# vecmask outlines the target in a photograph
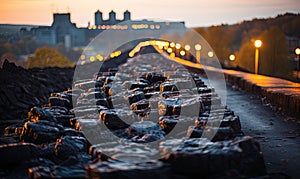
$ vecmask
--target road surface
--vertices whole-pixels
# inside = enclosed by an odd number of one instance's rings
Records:
[[[283,173],[293,178],[299,178],[300,174],[300,123],[294,122],[287,117],[276,113],[270,107],[263,103],[260,97],[252,93],[247,93],[232,89],[229,84],[227,87],[227,105],[234,111],[236,115],[240,116],[241,124],[243,132],[247,135],[253,136],[257,140],[259,141],[264,157],[268,173]]]

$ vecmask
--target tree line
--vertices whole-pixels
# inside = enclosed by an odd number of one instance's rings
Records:
[[[258,39],[262,40],[263,44],[260,50],[259,73],[267,75],[285,78],[292,79],[292,68],[288,59],[289,54],[286,43],[286,37],[295,37],[300,38],[300,14],[295,14],[287,13],[283,15],[279,15],[275,18],[259,19],[254,19],[250,21],[244,21],[238,24],[230,25],[223,24],[218,26],[201,27],[193,29],[198,32],[211,46],[214,50],[222,65],[228,63],[228,55],[232,53],[236,55],[236,59],[231,65],[250,72],[254,72],[254,53],[255,49],[253,40]]]

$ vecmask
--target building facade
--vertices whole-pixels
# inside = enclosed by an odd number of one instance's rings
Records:
[[[68,48],[81,46],[85,46],[100,33],[105,30],[114,30],[119,31],[134,30],[143,31],[145,34],[151,31],[155,31],[174,28],[175,29],[181,28],[185,28],[184,22],[158,22],[145,20],[135,21],[131,20],[131,14],[127,9],[123,14],[123,19],[117,19],[115,11],[109,11],[109,19],[103,19],[103,13],[99,10],[94,13],[94,25],[90,25],[85,28],[78,28],[75,23],[71,22],[71,13],[53,13],[53,22],[51,26],[40,26],[36,28],[31,29],[30,33],[34,38],[37,43],[41,45],[41,44],[53,46],[57,44],[62,43]]]

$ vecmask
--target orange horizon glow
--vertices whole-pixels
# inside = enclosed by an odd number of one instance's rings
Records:
[[[70,12],[71,14],[71,20],[79,26],[83,26],[86,27],[88,23],[94,24],[94,12],[98,10],[98,9],[103,12],[104,19],[108,19],[108,12],[114,10],[117,14],[117,19],[122,19],[124,11],[129,10],[132,14],[132,19],[157,19],[175,21],[185,21],[187,26],[199,26],[218,25],[222,23],[226,23],[231,24],[240,22],[244,20],[250,20],[254,18],[270,17],[274,17],[279,14],[283,14],[287,12],[298,13],[300,12],[298,0],[288,0],[284,1],[278,0],[255,0],[247,2],[236,0],[214,0],[210,1],[200,0],[190,0],[186,1],[174,0],[157,1],[149,0],[88,0],[84,1],[80,0],[67,0],[63,1],[59,0],[1,0],[0,13],[0,24],[20,24],[43,25],[51,25],[53,19],[52,14]]]

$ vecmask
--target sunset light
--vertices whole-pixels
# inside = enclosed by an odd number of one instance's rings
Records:
[[[145,178],[300,178],[299,136],[300,112],[300,12],[299,0],[254,0],[250,1],[236,0],[160,0],[0,0],[0,159],[0,178]]]
[[[89,24],[87,23],[93,21],[92,14],[98,9],[106,13],[112,10],[118,13],[122,12],[128,9],[133,12],[133,19],[140,19],[151,18],[173,20],[180,20],[185,21],[187,26],[201,26],[214,25],[224,23],[234,23],[242,21],[246,18],[248,19],[256,17],[267,17],[274,16],[285,11],[294,12],[299,12],[299,6],[298,1],[292,0],[285,0],[282,6],[282,1],[266,0],[262,2],[260,1],[247,1],[231,0],[225,1],[221,0],[213,1],[198,0],[178,1],[171,0],[161,1],[156,5],[157,1],[145,0],[140,1],[132,0],[121,0],[117,1],[105,0],[100,1],[96,0],[87,0],[83,2],[82,0],[67,0],[63,1],[59,0],[43,0],[39,1],[33,0],[2,0],[0,8],[0,23],[25,24],[46,25],[50,25],[52,21],[52,13],[57,13],[68,12],[72,13],[72,19],[78,26],[85,27]],[[152,25],[147,28],[155,29],[159,29],[159,26]],[[108,18],[108,16],[104,16],[104,18]],[[155,14],[153,10],[155,7]]]

